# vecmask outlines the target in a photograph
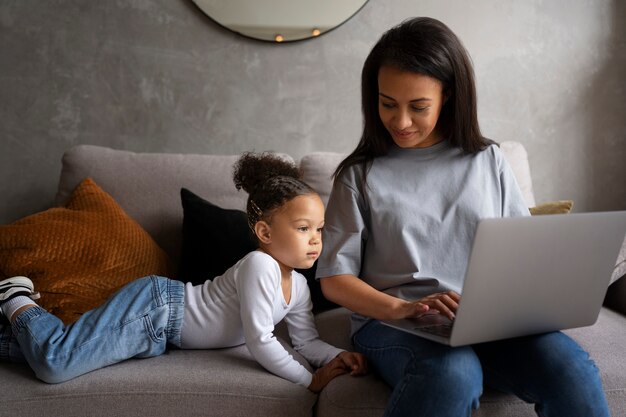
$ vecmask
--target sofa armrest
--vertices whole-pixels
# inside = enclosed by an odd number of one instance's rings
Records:
[[[626,315],[626,274],[609,286],[604,302],[605,306],[606,306],[625,315]]]
[[[621,313],[626,315],[626,236],[625,238],[617,258],[616,264],[611,277],[611,284],[608,289],[604,304],[608,307]]]

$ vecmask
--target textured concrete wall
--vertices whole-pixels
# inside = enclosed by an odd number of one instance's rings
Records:
[[[529,151],[537,202],[566,198],[575,199],[577,211],[626,209],[626,87],[626,2],[605,0],[498,1],[494,0],[370,0],[360,13],[337,29],[314,40],[278,45],[245,39],[218,26],[200,12],[190,0],[128,0],[104,1],[54,0],[7,0],[0,2],[0,224],[49,207],[57,186],[62,152],[75,144],[94,144],[135,151],[232,154],[248,150],[278,150],[299,157],[308,152],[319,150],[349,152],[355,145],[361,129],[359,78],[363,59],[383,31],[409,16],[426,15],[442,19],[462,38],[474,60],[478,81],[480,118],[484,133],[495,140],[520,140]]]

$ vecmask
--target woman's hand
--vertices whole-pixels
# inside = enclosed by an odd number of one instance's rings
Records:
[[[447,292],[435,293],[416,301],[408,302],[408,306],[406,307],[407,315],[404,317],[416,317],[425,313],[436,313],[443,314],[451,320],[454,320],[457,309],[461,298],[459,294],[453,291],[449,291]]]
[[[352,275],[336,275],[322,278],[320,282],[323,293],[326,298],[354,312],[370,318],[381,320],[417,317],[428,312],[441,313],[453,319],[460,300],[460,295],[452,291],[433,294],[416,301],[407,301],[385,293],[374,288],[357,277]]]
[[[350,374],[354,376],[367,374],[367,363],[364,355],[354,352],[343,351],[332,360],[322,367],[317,370],[313,375],[312,381],[308,388],[311,392],[319,393],[331,380],[340,375],[350,372]]]

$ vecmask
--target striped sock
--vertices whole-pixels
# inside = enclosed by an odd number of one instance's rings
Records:
[[[36,305],[28,296],[18,295],[6,301],[0,305],[0,310],[1,308],[3,314],[10,320],[14,314],[17,310],[24,306],[30,305],[34,306]]]

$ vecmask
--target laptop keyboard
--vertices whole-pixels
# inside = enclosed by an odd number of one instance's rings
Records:
[[[415,328],[428,333],[446,338],[450,337],[451,332],[452,328],[452,323],[447,323],[445,324],[438,324],[434,325],[422,326]]]

